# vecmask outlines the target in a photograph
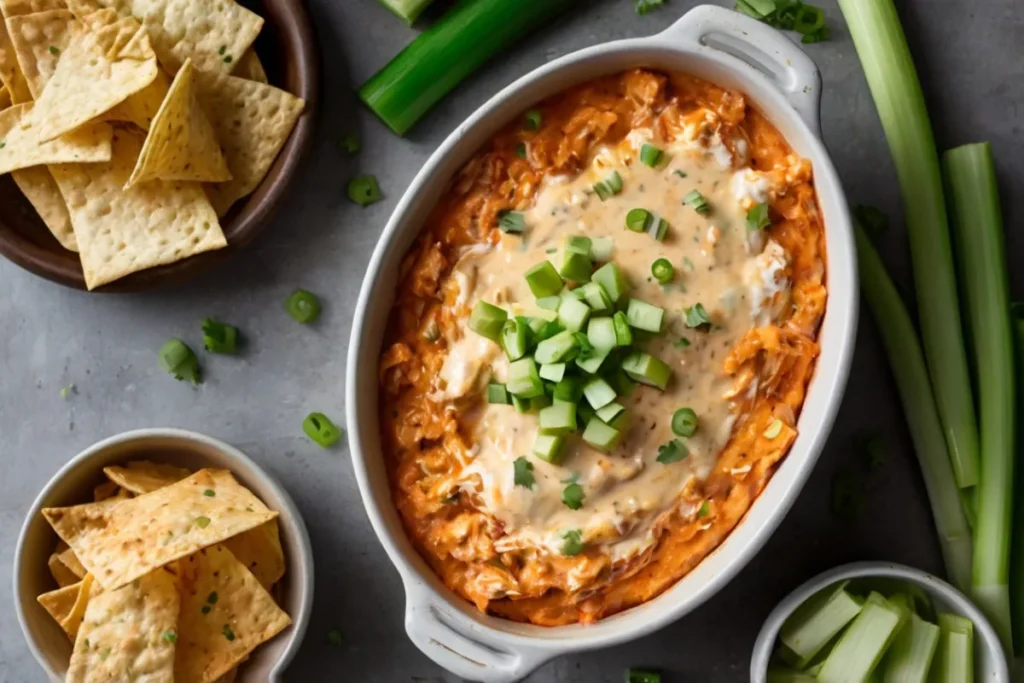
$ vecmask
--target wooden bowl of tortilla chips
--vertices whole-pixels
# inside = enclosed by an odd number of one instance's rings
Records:
[[[286,492],[251,460],[231,446],[205,436],[176,429],[149,429],[118,435],[93,446],[70,461],[49,483],[31,507],[19,538],[15,558],[16,611],[31,649],[51,679],[75,683],[134,679],[144,667],[152,680],[194,683],[265,682],[279,680],[302,641],[312,607],[313,569],[309,539],[302,519]]]
[[[0,0],[0,253],[31,272],[64,285],[96,291],[140,291],[181,282],[211,267],[232,251],[245,246],[260,232],[281,202],[312,140],[318,71],[313,32],[302,0],[251,0],[251,10],[231,0]]]

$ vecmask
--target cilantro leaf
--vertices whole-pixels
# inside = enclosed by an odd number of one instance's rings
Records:
[[[514,460],[514,485],[532,489],[535,484],[535,478],[533,472],[534,466],[526,457],[522,456]]]
[[[670,464],[685,459],[689,454],[688,450],[684,444],[678,439],[673,439],[658,448],[657,462],[664,464]]]
[[[711,322],[710,318],[706,310],[700,302],[688,308],[684,309],[685,315],[685,323],[689,328],[698,329],[705,331],[710,328]]]
[[[582,533],[580,529],[575,529],[565,532],[562,537],[564,541],[561,549],[561,553],[566,556],[575,556],[580,554],[584,550],[585,545],[582,541]]]
[[[577,510],[581,508],[585,497],[584,491],[581,485],[575,482],[571,482],[563,489],[562,496],[562,501],[567,507],[573,510]]]

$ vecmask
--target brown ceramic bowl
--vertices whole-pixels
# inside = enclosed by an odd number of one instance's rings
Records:
[[[318,78],[318,61],[313,30],[304,0],[242,0],[242,4],[264,17],[265,23],[255,45],[271,83],[306,100],[305,109],[271,169],[255,192],[236,203],[221,222],[228,246],[223,249],[194,256],[178,262],[138,272],[93,290],[97,292],[136,292],[181,283],[209,269],[235,251],[249,244],[265,227],[285,196],[311,144],[317,106]],[[61,247],[9,176],[3,175],[0,181],[0,254],[30,272],[63,285],[84,290],[86,286],[78,255]]]

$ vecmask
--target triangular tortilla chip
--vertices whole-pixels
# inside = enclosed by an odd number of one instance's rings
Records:
[[[191,554],[204,547],[217,543],[276,518],[278,513],[270,510],[247,489],[240,485],[228,470],[203,469],[175,484],[109,507],[99,502],[63,508],[44,508],[42,513],[57,533],[73,550],[81,562],[104,588],[114,589],[174,560]]]
[[[211,683],[234,667],[254,649],[287,627],[292,622],[257,580],[223,545],[213,545],[178,562],[178,586],[181,593],[181,603],[175,671],[176,680],[200,683]]]
[[[285,561],[280,539],[278,523],[276,519],[248,531],[226,540],[223,543],[232,553],[257,579],[264,588],[269,591],[273,585],[280,581],[285,572]]]
[[[79,579],[85,578],[87,571],[78,559],[71,548],[68,547],[63,549],[59,549],[56,554],[64,566],[68,569]]]
[[[10,94],[6,86],[0,86],[0,110],[10,107],[12,103],[11,99]]]
[[[74,643],[89,603],[93,596],[102,591],[96,584],[94,578],[91,574],[87,574],[78,585],[79,588],[74,605],[67,617],[60,621],[61,626]]]
[[[165,99],[152,123],[141,153],[126,188],[151,180],[180,180],[202,182],[223,182],[232,178],[217,142],[213,128],[200,107],[193,92],[193,69],[191,60],[186,60],[176,76]]]
[[[147,52],[148,40],[140,27],[124,45],[119,41],[130,32],[131,20],[121,20],[116,24],[94,31],[83,31],[72,37],[42,95],[38,97],[32,119],[39,130],[41,140],[50,140],[79,127],[104,113],[153,82],[159,71],[151,49],[147,58],[137,58]]]
[[[16,53],[5,22],[0,15],[0,82],[8,89],[13,104],[17,104],[31,101],[32,96],[18,62]]]
[[[174,666],[180,601],[172,576],[163,569],[158,569],[118,589],[94,595],[89,602],[75,643],[66,678],[66,683],[94,683],[114,681],[138,681],[148,683],[174,683]]]
[[[62,624],[71,614],[78,598],[82,582],[80,582],[39,595],[36,599],[58,623]]]
[[[207,191],[218,215],[223,215],[236,200],[253,192],[263,180],[287,139],[304,108],[305,101],[275,87],[223,74],[197,72],[197,82],[200,102],[214,127],[220,146],[224,153],[233,179],[225,183],[206,185]]]
[[[102,118],[107,121],[120,121],[133,123],[144,131],[149,131],[153,121],[168,93],[171,80],[161,71],[151,84],[131,96],[108,111]]]
[[[112,153],[111,143],[113,130],[109,125],[102,123],[91,124],[48,142],[41,142],[39,131],[33,127],[33,103],[26,103],[13,106],[0,112],[0,175],[14,170],[47,164],[62,163],[86,163],[110,161]]]
[[[139,495],[149,493],[173,484],[191,475],[191,471],[187,469],[165,464],[146,461],[133,461],[124,466],[108,466],[103,469],[104,473],[110,480],[128,491]]]
[[[12,177],[19,188],[32,205],[46,226],[64,248],[74,252],[78,250],[67,206],[52,175],[46,166],[34,166],[11,172]]]
[[[133,131],[116,130],[113,137],[111,162],[96,164],[61,164],[50,167],[67,203],[80,253],[87,286],[91,289],[136,271],[180,260],[192,255],[225,247],[227,244],[215,213],[200,185],[195,183],[154,181],[123,191],[142,147],[142,137]]]
[[[66,8],[7,18],[7,25],[20,67],[33,98],[39,99],[47,83],[54,73],[67,46],[78,29],[78,24],[71,13]]]
[[[269,82],[266,72],[256,52],[254,47],[250,47],[238,62],[232,74],[237,77],[265,84]]]
[[[0,11],[7,18],[29,14],[48,11],[69,9],[63,0],[0,0]]]
[[[53,553],[48,560],[48,566],[53,577],[58,586],[62,588],[78,583],[82,578],[75,575],[60,559],[58,553]]]

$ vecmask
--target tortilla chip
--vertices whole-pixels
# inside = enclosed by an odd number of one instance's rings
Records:
[[[213,128],[200,107],[193,93],[193,69],[191,60],[187,60],[176,76],[165,99],[153,121],[137,163],[125,189],[150,180],[178,180],[202,182],[223,182],[232,178],[217,142]]]
[[[174,560],[253,528],[277,517],[278,513],[270,510],[251,492],[239,484],[228,470],[203,469],[175,484],[120,503],[112,507],[94,503],[62,508],[46,508],[41,511],[60,537],[68,543],[82,563],[105,589],[112,590]]]
[[[26,103],[13,106],[0,112],[0,175],[14,170],[53,163],[78,163],[110,161],[112,129],[109,125],[102,123],[91,124],[48,142],[41,143],[37,130],[32,123],[33,103]]]
[[[5,21],[0,16],[0,82],[8,89],[13,104],[17,104],[31,101],[32,97],[18,61]]]
[[[10,94],[6,86],[0,85],[0,110],[10,107],[12,103]]]
[[[190,56],[199,70],[231,71],[234,61],[240,58],[256,38],[264,23],[261,17],[231,0],[100,0],[100,4],[116,9],[121,15],[139,17],[148,32],[160,62],[169,73],[175,73]]]
[[[257,579],[268,592],[285,574],[285,561],[279,533],[278,523],[275,519],[232,538],[227,539],[223,543],[232,553]]]
[[[178,585],[181,595],[181,603],[175,671],[177,680],[199,683],[211,683],[234,667],[258,646],[271,638],[289,625],[292,619],[277,606],[271,596],[248,570],[222,545],[218,544],[195,553],[176,564],[179,572]]]
[[[123,191],[142,147],[142,136],[132,130],[118,130],[113,134],[111,162],[103,164],[61,164],[50,167],[68,206],[81,257],[87,287],[91,289],[134,272],[183,259],[188,256],[228,246],[215,213],[200,185],[195,183],[154,181]]]
[[[82,578],[77,576],[60,560],[58,553],[52,553],[48,561],[48,566],[53,577],[59,588],[63,588],[78,583]]]
[[[102,591],[96,584],[94,578],[91,574],[87,574],[78,585],[79,589],[73,606],[67,617],[60,621],[61,626],[74,643],[89,603],[93,597]]]
[[[119,489],[118,485],[111,481],[107,481],[99,485],[94,488],[94,501],[97,502],[104,500],[113,496],[117,493]]]
[[[69,548],[59,549],[56,554],[63,565],[80,579],[84,578],[87,573],[84,567],[78,559],[73,550]]]
[[[265,84],[269,83],[268,77],[260,60],[255,51],[255,47],[250,47],[238,62],[232,74],[237,77]]]
[[[238,670],[237,667],[230,670],[226,673],[216,680],[216,683],[233,683],[236,679]]]
[[[57,10],[66,10],[68,8],[64,0],[0,0],[0,10],[6,18],[41,12]]]
[[[52,175],[46,166],[34,166],[13,171],[11,175],[18,187],[32,205],[46,226],[64,248],[74,252],[78,250],[67,206]]]
[[[157,78],[159,70],[144,31],[131,20],[120,20],[115,24],[93,31],[83,31],[72,37],[42,95],[38,97],[32,118],[39,131],[39,140],[50,140],[73,130],[99,116],[150,84]]]
[[[111,466],[103,468],[104,473],[110,480],[128,491],[139,495],[149,493],[173,484],[191,475],[191,471],[187,469],[165,464],[146,461],[133,461],[124,466]]]
[[[285,91],[271,86],[223,74],[211,73],[196,73],[200,101],[211,121],[233,177],[230,182],[205,186],[218,215],[224,215],[236,200],[253,192],[263,180],[302,112],[306,102]]]
[[[18,16],[8,17],[7,24],[10,36],[21,70],[33,98],[38,100],[43,92],[47,83],[54,74],[62,56],[77,30],[77,23],[71,13],[65,9],[59,9]]]
[[[38,595],[37,600],[58,623],[62,624],[71,614],[77,600],[82,583],[81,581],[74,584]]]
[[[152,83],[114,107],[102,116],[105,121],[120,121],[132,123],[144,131],[149,131],[154,119],[169,91],[170,80],[161,70]]]
[[[163,569],[157,569],[118,589],[94,595],[89,602],[75,644],[66,678],[67,683],[85,683],[119,681],[144,681],[148,683],[174,683],[175,639],[180,602],[172,576]]]

